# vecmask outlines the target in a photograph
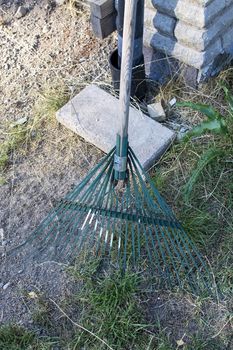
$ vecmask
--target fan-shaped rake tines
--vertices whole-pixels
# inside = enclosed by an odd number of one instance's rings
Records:
[[[80,257],[82,249],[88,250],[102,256],[109,257],[120,268],[124,271],[128,265],[135,266],[142,264],[146,266],[148,261],[152,272],[167,286],[177,285],[183,287],[187,283],[195,291],[201,286],[208,289],[209,272],[206,264],[197,249],[174,216],[171,210],[160,195],[149,178],[144,172],[132,150],[129,146],[128,153],[128,175],[126,181],[117,183],[114,179],[114,158],[115,148],[85,177],[83,181],[62,200],[56,206],[22,246],[26,245],[30,246],[30,255],[35,256],[38,261],[51,260],[67,262]]]

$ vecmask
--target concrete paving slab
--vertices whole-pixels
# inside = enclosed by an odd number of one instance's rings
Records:
[[[84,89],[57,112],[56,117],[59,122],[79,135],[106,153],[115,145],[116,139],[116,134],[120,127],[119,100],[115,97],[94,85],[90,85]],[[129,143],[145,169],[147,169],[163,154],[175,137],[175,133],[157,122],[146,116],[142,112],[130,107],[129,135]]]

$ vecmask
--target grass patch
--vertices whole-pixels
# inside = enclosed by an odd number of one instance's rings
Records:
[[[55,113],[69,100],[70,95],[65,86],[58,86],[53,88],[49,87],[45,88],[43,92],[40,93],[39,97],[34,109],[34,117],[30,119],[22,125],[6,125],[3,131],[4,139],[0,146],[0,171],[1,177],[4,181],[4,173],[8,165],[12,163],[12,158],[17,157],[18,154],[26,154],[30,148],[32,143],[36,146],[44,139],[48,130],[56,125]]]
[[[36,299],[36,306],[33,312],[32,317],[34,323],[42,327],[47,330],[51,330],[54,326],[53,321],[54,321],[52,317],[53,311],[53,310],[50,303],[44,298],[45,297],[40,296]]]
[[[4,172],[3,171],[9,163],[11,154],[14,150],[18,149],[21,145],[27,142],[27,127],[23,125],[21,126],[17,126],[13,128],[9,128],[7,133],[6,131],[6,140],[1,144],[0,149],[0,172]]]
[[[224,258],[229,255],[229,245],[224,243],[229,241],[233,227],[233,208],[232,193],[233,171],[229,144],[222,145],[222,140],[217,138],[209,139],[208,137],[197,143],[191,140],[184,146],[183,144],[175,145],[169,154],[167,154],[159,165],[159,169],[158,182],[156,173],[153,175],[155,183],[161,183],[161,177],[163,177],[162,185],[159,189],[165,198],[173,208],[185,229],[195,241],[205,248],[205,252],[209,258],[213,267],[219,268],[215,248],[218,247],[217,256],[220,259]],[[216,143],[221,151],[214,152]],[[214,157],[207,159],[206,156],[214,154]],[[219,248],[222,247],[221,256]],[[222,286],[224,290],[227,283]],[[227,264],[230,264],[229,258]],[[224,275],[225,270],[222,271]]]
[[[0,348],[6,350],[31,350],[29,349],[38,350],[47,350],[52,349],[56,342],[47,338],[39,339],[36,334],[21,327],[16,325],[6,325],[0,327]]]
[[[89,330],[108,343],[110,347],[117,349],[134,348],[143,336],[143,329],[150,327],[143,322],[142,312],[136,301],[139,283],[139,276],[135,273],[128,273],[123,276],[118,273],[100,276],[95,273],[90,275],[86,272],[93,269],[93,262],[86,269],[82,269],[79,275],[83,282],[83,287],[77,298],[82,301],[82,318],[81,316],[82,325]],[[86,345],[90,349],[100,349],[105,348],[87,333],[83,331],[77,333],[72,342],[73,349],[79,349]],[[77,269],[73,269],[72,274],[77,277]]]
[[[203,117],[200,112],[204,110],[204,114],[212,118],[221,114],[221,118],[227,126],[227,132],[222,133],[214,133],[203,127],[203,135],[199,134],[195,137],[190,132],[190,137],[182,142],[174,145],[157,166],[155,171],[151,176],[163,195],[173,208],[185,229],[190,235],[205,251],[216,277],[224,292],[229,293],[229,288],[232,278],[232,261],[228,242],[232,241],[233,219],[233,161],[232,157],[233,119],[232,109],[233,103],[233,98],[228,88],[222,88],[222,83],[218,85],[218,80],[214,91],[215,97],[214,109],[207,104],[212,104],[212,93],[208,101],[206,96],[199,95],[199,101],[197,100],[198,92],[195,96],[189,95],[193,102],[183,104],[192,108],[196,111],[188,110],[188,116],[191,112],[196,115],[199,125],[206,125],[200,122]],[[231,75],[227,79],[223,72],[219,79],[224,80],[224,84],[230,83]],[[184,91],[180,91],[181,96],[176,96],[180,100],[189,98]],[[179,113],[186,113],[187,109],[179,106]],[[200,131],[199,126],[195,129]],[[193,104],[199,102],[201,104]]]

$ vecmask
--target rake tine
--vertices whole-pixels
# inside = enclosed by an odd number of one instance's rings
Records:
[[[126,260],[127,250],[128,234],[128,230],[129,222],[127,219],[125,230],[124,248],[123,267],[123,272],[125,272],[126,268]],[[129,182],[127,182],[126,187],[126,194],[125,209],[128,210],[129,204],[130,191]]]
[[[46,245],[47,245],[53,240],[54,242],[54,238],[52,233],[56,231],[60,224],[60,220],[65,217],[65,222],[69,222],[67,226],[63,227],[63,233],[67,232],[68,229],[72,222],[71,218],[73,213],[72,211],[68,216],[65,216],[69,209],[72,207],[72,203],[68,204],[64,203],[60,203],[49,215],[34,232],[35,236],[31,235],[31,241],[30,238],[24,243],[29,243],[35,240],[42,233],[43,229],[51,223],[53,223],[51,228],[43,238],[42,242],[40,242],[40,252],[46,249]],[[81,200],[85,200],[94,193],[102,174],[104,174],[105,170],[110,164],[112,157],[104,157],[110,159],[105,165],[102,171],[93,182],[93,186],[89,188],[86,192],[82,194]],[[76,188],[71,197],[69,198],[75,198],[77,192]],[[81,208],[80,210],[81,214],[85,210]],[[27,258],[34,254],[32,252]],[[78,189],[82,186],[77,186]],[[45,248],[42,248],[44,244]],[[85,182],[89,183],[86,180]],[[76,213],[77,215],[77,210]],[[55,240],[56,242],[56,237]]]
[[[91,241],[90,246],[93,246],[95,237],[94,233],[97,231],[97,227],[99,223],[100,225],[100,219],[101,215],[100,211],[97,210],[95,211],[98,215],[97,219],[96,217],[96,222],[93,233],[92,232],[92,237]],[[103,187],[103,194],[104,192],[105,191],[106,191],[106,187],[105,189]],[[106,206],[105,204],[105,208],[106,210]]]
[[[111,178],[112,168],[111,166],[110,166],[102,183],[102,188],[100,192],[98,193],[97,202],[98,205],[101,205],[102,203],[99,203],[101,198],[101,194],[102,194],[106,193],[108,182],[109,184],[109,179]],[[85,228],[84,226],[86,225],[82,225],[84,229],[82,234],[82,238],[80,244],[77,248],[76,251],[78,251],[80,250],[84,240],[85,242],[87,238],[87,228],[90,226],[88,225],[87,224]],[[77,245],[77,242],[79,238],[80,237],[76,237],[76,239],[74,243],[74,247],[78,246]],[[95,214],[98,210],[97,208],[93,214]],[[102,196],[102,201],[103,203],[104,197],[104,196]],[[93,202],[95,199],[92,200],[92,201]]]
[[[32,233],[27,239],[27,240],[18,246],[14,248],[9,252],[14,255],[14,250],[19,250],[17,249],[21,248],[27,244],[29,244],[37,238],[35,237],[40,236],[40,235],[44,229],[45,228],[55,219],[56,219],[61,212],[64,217],[67,211],[68,211],[70,207],[65,204],[60,204],[54,208],[47,217],[41,223]],[[88,183],[90,179],[91,175],[95,174],[95,170],[99,169],[104,163],[104,162],[107,158],[111,159],[114,153],[114,152],[115,147],[110,153],[110,154],[105,157],[104,158],[89,174],[87,177],[88,179],[88,182],[86,178],[83,183],[84,184]],[[85,186],[81,186],[80,187],[81,183],[74,192],[70,193],[67,197],[68,199],[69,197],[73,199],[80,188]],[[54,225],[49,232],[44,238],[43,241],[45,241],[49,234],[56,225],[55,221]],[[104,168],[105,169],[110,163],[107,162],[107,163]]]
[[[159,193],[157,189],[156,189],[148,175],[145,172],[136,156],[133,151],[131,147],[129,145],[129,155],[134,165],[134,167],[137,173],[137,175],[139,179],[142,184],[143,188],[146,188],[146,192],[148,192],[144,181],[142,179],[139,170],[138,172],[138,167],[145,178],[148,183],[149,183],[150,187],[154,193],[157,200],[164,213],[165,213],[175,221],[176,221],[174,215],[169,207],[167,206],[162,197]],[[155,204],[152,199],[151,196],[148,196],[149,202],[152,206],[152,208]]]
[[[209,272],[205,262],[202,258],[200,254],[195,246],[189,238],[185,231],[184,231],[181,226],[180,229],[181,230],[177,232],[184,245],[189,255],[191,260],[197,271],[199,271],[199,267],[197,264],[197,260],[195,259],[194,258],[184,238],[187,239],[188,243],[192,249],[195,253],[196,256],[207,274],[209,280]],[[209,291],[211,293],[209,286],[206,281],[203,274],[201,272],[200,276],[205,286]],[[182,236],[180,232],[180,231],[182,232]]]
[[[124,220],[123,217],[124,205],[125,192],[124,192],[121,199],[121,205],[120,209],[121,215],[120,225],[118,239],[118,265],[121,266],[121,246],[122,242],[123,220]]]
[[[156,260],[160,275],[162,276],[163,274],[160,265],[160,263],[158,255],[157,250],[155,247],[155,246],[151,229],[150,230],[150,225],[148,225],[149,232],[152,243],[152,245],[154,249],[153,251],[155,255]],[[133,182],[134,188],[134,192],[137,197],[139,193],[140,193],[138,188],[137,187],[135,176],[132,168],[131,161],[129,164],[131,169]],[[146,233],[144,225],[143,226],[143,230],[146,241],[147,250],[149,258],[152,264],[152,259]],[[137,203],[140,203],[140,198],[138,198],[138,201],[136,201],[136,205],[138,205]],[[144,208],[140,210],[142,210],[142,214],[146,214],[144,212]],[[164,257],[163,261],[166,267],[165,261],[165,259]],[[169,274],[168,276],[166,271],[166,275],[169,279]],[[160,241],[158,243],[160,246]],[[158,235],[157,236],[158,238]]]
[[[111,186],[112,186],[111,182],[112,176],[113,171],[111,171],[109,175],[108,182],[106,184],[106,191],[108,187],[108,191],[107,196],[105,207],[107,209],[108,207],[109,197],[113,198],[112,197],[112,191]],[[82,246],[82,244],[83,242],[82,241],[79,247],[80,250]],[[102,238],[102,235],[101,236]]]
[[[111,211],[110,211],[113,205],[113,193],[112,188],[109,192],[110,196],[110,203],[109,207],[110,209],[107,216],[107,223],[105,239],[104,243],[104,247],[102,252],[103,256],[105,254],[108,242],[109,233],[111,232],[110,225],[111,227],[111,222],[110,224],[111,218]],[[106,209],[108,209],[108,205],[106,205]],[[110,187],[112,185],[111,183]]]
[[[116,234],[116,222],[117,218],[115,216],[113,220],[112,230],[111,241],[110,240],[109,254],[111,257],[111,252],[113,247],[114,233]],[[118,203],[119,203],[116,197],[114,189],[113,188],[113,192],[112,190],[114,197],[115,201],[116,205],[115,203],[115,209],[114,209],[117,213],[118,209]]]
[[[200,255],[195,246],[188,237],[187,235],[178,223],[173,214],[171,210],[166,211],[175,221],[179,227],[182,231],[184,235],[188,240],[188,241],[202,265],[205,269],[207,271],[208,271],[203,260]],[[143,184],[143,182],[139,173],[136,167],[136,165],[134,161],[130,155],[130,160],[131,158],[138,176],[140,183]],[[154,187],[152,182],[151,182],[150,178],[146,176],[151,188],[152,188],[156,195],[156,197],[158,193],[157,191]],[[195,266],[198,272],[199,268],[197,265],[196,261],[193,257],[191,253],[190,252],[190,257],[192,260],[192,262]],[[161,204],[164,211],[167,206],[165,207],[162,202],[163,201],[161,196],[159,194],[160,206]],[[144,173],[144,172],[141,166],[133,152],[131,148],[130,150],[135,157],[138,164],[142,172]],[[153,203],[151,197],[149,197],[149,205],[153,207]],[[179,232],[179,235],[183,243],[185,243],[185,242],[183,238]],[[187,244],[186,245],[186,249],[189,251]],[[204,278],[201,275],[202,279]],[[205,285],[207,286],[205,282],[204,280]]]
[[[137,213],[141,211],[141,206],[139,205],[140,201],[141,203],[139,195],[140,191],[138,190],[136,182],[134,173],[132,167],[132,165],[130,159],[129,160],[129,168],[130,166],[131,175],[133,183],[133,188],[136,198],[136,207]],[[140,255],[140,245],[141,247],[140,240],[140,222],[137,222],[138,233],[138,237],[139,243],[138,242],[139,252],[139,257]],[[148,249],[148,254],[150,260],[152,263],[151,254],[150,256],[150,252]],[[147,245],[148,248],[149,249],[148,243]],[[143,225],[143,229],[144,231],[144,227]],[[143,210],[142,213],[143,215]],[[145,231],[144,234],[145,236]]]
[[[100,249],[102,236],[103,234],[104,226],[103,217],[104,219],[106,215],[105,213],[101,215],[101,235],[100,233],[97,245],[96,253],[98,256]],[[109,200],[111,193],[111,191],[109,187],[109,193],[108,191],[105,207],[105,209],[107,209],[109,204]],[[111,186],[112,175],[112,171],[109,178],[110,182],[110,186]]]
[[[137,224],[138,226],[138,230],[140,233],[140,225],[143,229],[143,233],[145,238],[147,252],[151,265],[152,263],[152,258],[150,250],[148,241],[148,237],[146,231],[144,223],[140,223],[140,220]],[[132,172],[132,176],[134,188],[134,192],[136,196],[137,197],[138,197],[139,191],[136,184],[135,177],[134,173]],[[138,208],[138,203],[140,203],[140,198],[137,198],[136,205],[137,211],[140,210],[142,210],[142,214],[144,214],[144,210],[139,207]],[[160,269],[159,260],[160,259],[157,259],[158,265]],[[151,234],[150,227],[150,226],[148,226],[149,231]],[[132,167],[131,167],[131,171],[132,171]],[[156,249],[155,252],[156,253],[157,253]],[[131,163],[130,165],[131,166]]]
[[[66,199],[71,200],[75,199],[75,196],[80,193],[82,189],[86,186],[93,176],[94,174],[95,176],[97,172],[101,167],[103,164],[105,170],[107,165],[108,166],[111,162],[113,156],[115,152],[115,146],[107,155],[103,157],[103,158],[87,175],[83,180],[75,189],[75,192],[73,189],[70,193],[69,192],[65,198]]]
[[[167,235],[171,243],[171,245],[184,271],[186,271],[186,267],[188,271],[186,274],[187,277],[189,281],[189,284],[192,288],[194,292],[194,290],[195,284],[191,274],[190,273],[190,266],[188,263],[187,256],[188,255],[184,253],[184,251],[181,246],[176,234],[173,229],[174,228],[171,228],[175,242],[175,244],[168,229],[165,226],[164,230],[165,229],[167,233]],[[178,247],[179,251],[179,253],[177,249],[175,248]],[[184,261],[182,260],[183,258],[184,260]]]

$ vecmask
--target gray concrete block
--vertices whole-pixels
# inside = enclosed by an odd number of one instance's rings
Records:
[[[226,6],[227,6],[233,3],[233,0],[225,0],[225,2]]]
[[[162,52],[155,50],[151,47],[144,47],[144,53],[146,73],[147,77],[152,80],[157,82],[159,85],[163,85],[173,78],[179,75],[180,73],[180,64],[182,64],[176,58],[172,57],[170,57]]]
[[[150,45],[155,49],[164,52],[168,55],[171,55],[181,61],[198,69],[204,67],[213,60],[215,56],[219,54],[223,51],[222,46],[221,40],[220,38],[211,45],[209,46],[207,51],[201,52],[183,45],[172,38],[165,36],[158,32],[149,30],[150,29],[145,28],[144,34],[145,44]]]
[[[152,2],[155,8],[164,13],[168,14],[172,16],[175,16],[175,9],[177,5],[178,0],[169,0],[165,1],[161,0],[152,0]]]
[[[175,28],[175,36],[178,41],[183,44],[187,46],[192,47],[200,51],[205,51],[210,44],[218,37],[220,37],[222,33],[230,28],[233,20],[233,6],[225,8],[223,13],[217,17],[213,24],[212,24],[207,28],[200,29],[181,21],[178,22]]]
[[[145,10],[144,15],[144,24],[145,26],[150,28],[153,29],[154,27],[153,20],[156,13],[157,12],[155,8],[149,8],[145,7],[144,12]]]
[[[167,15],[161,13],[155,9],[149,9],[145,8],[145,26],[151,29],[155,28],[161,32],[170,36],[174,36],[174,30],[176,23],[176,19]]]
[[[176,19],[172,17],[166,15],[159,12],[157,12],[154,17],[153,22],[155,28],[162,33],[172,36],[174,35],[174,31],[176,23]]]
[[[153,4],[157,9],[174,17],[178,19],[188,23],[196,27],[203,28],[209,25],[209,24],[226,6],[225,0],[214,0],[206,6],[196,3],[192,2],[189,0],[166,0],[168,1],[160,0],[153,0]]]
[[[191,2],[196,3],[199,5],[203,6],[207,6],[208,5],[215,0],[190,0]]]
[[[228,29],[224,34],[223,32],[222,39],[223,49],[226,50],[233,45],[233,25],[232,23],[229,29],[228,27]]]
[[[151,9],[155,9],[153,4],[152,0],[145,0],[145,8]]]
[[[119,103],[118,99],[94,85],[90,85],[83,90],[57,112],[56,116],[58,121],[100,149],[107,153],[115,145],[116,139],[116,134],[120,127]],[[173,140],[175,136],[174,132],[165,127],[146,116],[142,112],[130,107],[129,135],[129,142],[144,168],[148,169],[153,163],[157,159],[162,155]]]

